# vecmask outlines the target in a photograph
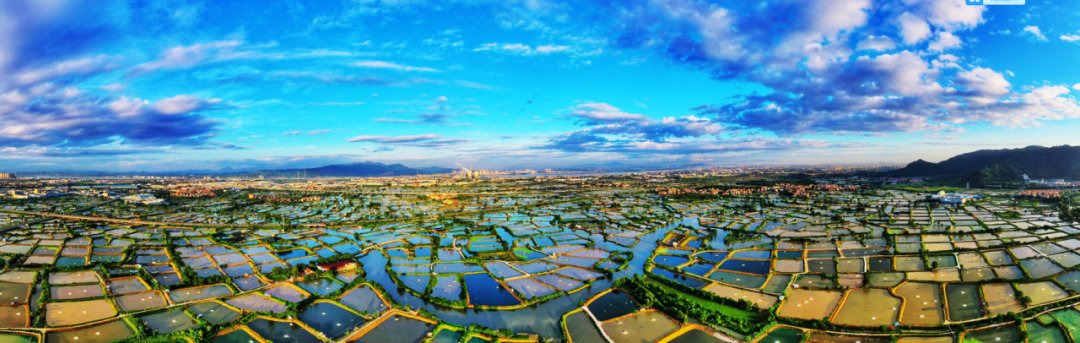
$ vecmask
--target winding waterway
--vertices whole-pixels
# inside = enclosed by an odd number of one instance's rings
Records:
[[[446,308],[432,304],[410,293],[400,290],[387,273],[389,260],[381,251],[371,250],[359,258],[367,278],[383,287],[395,302],[417,309],[422,308],[433,313],[446,322],[462,326],[477,325],[497,330],[505,329],[518,333],[530,333],[560,341],[563,335],[559,324],[562,315],[580,306],[583,301],[611,287],[612,279],[603,279],[593,282],[587,289],[525,308],[514,310],[463,310]],[[606,241],[597,235],[591,238],[597,243],[596,247],[606,251],[629,251],[633,254],[626,268],[614,273],[614,279],[636,275],[643,272],[645,262],[657,247],[657,243],[666,233],[684,223],[691,224],[690,218],[663,227],[641,236],[638,243],[632,248],[628,249]],[[691,226],[698,225],[695,218]]]
[[[436,315],[442,320],[452,324],[463,326],[477,325],[497,330],[504,329],[517,333],[535,334],[561,342],[563,335],[560,324],[562,315],[582,305],[585,300],[610,288],[613,280],[633,276],[644,273],[644,265],[657,247],[660,240],[670,231],[680,226],[702,229],[696,217],[685,217],[641,236],[636,245],[629,249],[605,240],[601,234],[593,234],[589,237],[598,249],[611,252],[629,251],[632,256],[626,268],[614,273],[613,278],[596,280],[586,289],[525,308],[513,310],[498,310],[454,309],[436,305],[405,291],[400,290],[388,274],[389,258],[380,250],[370,250],[360,257],[360,261],[366,274],[366,278],[378,284],[389,293],[394,302],[416,309],[422,308]],[[769,242],[770,238],[764,237],[757,240],[729,245],[723,242],[728,232],[722,229],[708,228],[717,231],[717,235],[710,244],[710,248],[729,250],[745,248]]]

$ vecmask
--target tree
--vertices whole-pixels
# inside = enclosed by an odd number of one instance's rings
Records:
[[[1063,192],[1058,202],[1057,207],[1060,219],[1069,222],[1075,222],[1080,221],[1080,198],[1080,194],[1073,192]]]

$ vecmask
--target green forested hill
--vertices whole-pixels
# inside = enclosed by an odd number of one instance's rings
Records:
[[[1080,179],[1080,146],[1076,147],[1065,145],[1053,147],[1031,146],[1019,149],[981,150],[955,156],[939,163],[932,163],[920,159],[901,169],[888,173],[893,176],[910,176],[935,177],[950,181],[969,182],[975,185],[1004,185],[1019,184],[1023,182],[1022,175],[1026,174],[1033,179],[1056,179],[1060,178],[1073,180]]]

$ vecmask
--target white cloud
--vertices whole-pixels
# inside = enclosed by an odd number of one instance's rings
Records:
[[[1042,32],[1038,26],[1032,25],[1023,27],[1023,32],[1027,33],[1037,40],[1042,41],[1047,41],[1048,39]]]
[[[615,136],[655,142],[662,142],[672,138],[698,137],[708,135],[714,135],[723,131],[723,127],[710,119],[696,116],[670,117],[665,117],[658,121],[640,114],[629,113],[609,104],[600,102],[593,102],[580,104],[570,109],[570,116],[582,119],[580,123],[589,127],[579,131],[577,137],[581,137],[602,135]]]
[[[517,55],[527,56],[540,55],[546,55],[558,53],[567,53],[571,51],[571,47],[564,45],[542,45],[534,47],[527,44],[517,43],[494,43],[483,44],[473,49],[473,51],[480,52],[499,52]]]
[[[933,26],[952,31],[974,27],[980,24],[983,20],[982,15],[987,6],[970,6],[965,4],[964,1],[920,0],[905,0],[904,3],[917,4],[921,11],[926,13],[926,18]]]
[[[349,142],[367,142],[390,143],[407,143],[440,139],[441,136],[433,134],[424,134],[420,135],[390,136],[364,135],[358,136],[349,139]]]
[[[887,51],[895,49],[895,44],[892,39],[886,36],[881,36],[871,35],[860,41],[856,46],[856,50],[864,50]]]
[[[121,83],[110,83],[103,86],[102,85],[102,89],[103,89],[110,92],[118,92],[122,91],[126,89],[126,85],[125,85]]]
[[[843,1],[829,0],[817,0],[812,2],[807,8],[807,13],[806,17],[811,20],[811,31],[820,36],[832,37],[841,31],[853,29],[864,25],[868,18],[868,12],[872,3],[868,0],[847,0]]]
[[[272,60],[346,57],[353,56],[351,52],[322,49],[291,51],[285,52],[269,50],[279,44],[273,41],[260,44],[249,44],[239,39],[228,39],[173,47],[163,50],[155,60],[142,63],[136,66],[130,71],[130,75],[136,76],[161,70],[187,69],[210,63],[238,60]]]
[[[179,95],[163,99],[154,103],[154,109],[163,114],[174,114],[185,113],[199,110],[208,106],[220,103],[221,99],[211,99],[205,100],[189,95]]]
[[[547,54],[559,52],[563,52],[569,50],[569,46],[557,45],[543,45],[536,47],[535,52],[539,54]]]
[[[367,102],[357,101],[329,101],[327,102],[319,102],[311,103],[311,105],[322,106],[358,106],[365,105]]]
[[[40,68],[24,71],[17,74],[14,78],[19,85],[29,85],[38,83],[43,81],[60,77],[78,75],[89,75],[116,68],[116,58],[108,56],[95,56],[97,57],[83,58],[63,61]],[[5,82],[0,81],[0,86]]]
[[[884,82],[880,87],[887,91],[906,96],[923,96],[937,94],[942,91],[942,87],[932,77],[932,71],[927,63],[918,55],[909,51],[902,51],[895,54],[885,54],[877,56],[870,60],[862,59],[858,62],[864,64],[870,69],[879,73]]]
[[[957,84],[968,89],[972,93],[969,99],[980,105],[986,105],[995,102],[1001,97],[1009,93],[1011,85],[1002,75],[989,68],[976,68],[969,71],[964,71],[957,73],[956,80]]]
[[[1059,37],[1062,41],[1071,42],[1076,42],[1080,41],[1080,34],[1063,34]]]
[[[959,47],[962,45],[962,41],[956,36],[952,33],[947,31],[940,31],[937,35],[936,39],[929,44],[928,48],[932,51],[944,51],[950,49]]]
[[[391,62],[374,60],[364,60],[362,61],[353,62],[351,65],[356,67],[374,69],[385,69],[412,72],[438,72],[438,70],[431,68],[405,65]]]
[[[329,129],[317,129],[319,130],[304,131],[296,130],[284,132],[283,131],[282,135],[287,136],[294,136],[307,135],[312,136],[326,134],[330,133],[332,131]]]
[[[24,146],[32,144],[44,146],[98,146],[115,142],[138,143],[144,145],[168,145],[182,143],[192,146],[212,144],[207,140],[215,133],[217,122],[196,113],[210,108],[221,101],[217,99],[204,100],[187,95],[174,96],[154,102],[132,97],[109,98],[82,91],[73,86],[61,86],[51,83],[44,83],[26,90],[15,90],[0,94],[0,142],[0,146]]]
[[[969,110],[967,115],[964,119],[985,121],[998,126],[1019,127],[1030,127],[1039,125],[1041,121],[1050,120],[1072,119],[1080,117],[1080,106],[1073,97],[1068,96],[1069,88],[1063,85],[1036,87],[1029,92],[1013,96],[1009,99],[980,108]]]
[[[904,12],[898,19],[900,24],[902,38],[903,36],[904,43],[909,45],[916,44],[924,40],[930,36],[931,32],[929,24],[923,19],[909,12]]]
[[[593,103],[585,103],[575,106],[570,113],[572,116],[581,118],[591,122],[607,122],[630,121],[639,121],[647,119],[642,114],[627,113],[607,103]]]
[[[362,142],[377,143],[385,146],[390,145],[398,145],[425,148],[435,148],[470,142],[470,140],[464,139],[446,138],[436,134],[423,134],[419,135],[390,136],[380,135],[363,135],[354,137],[348,140],[348,142],[357,143]]]
[[[167,49],[161,53],[156,60],[140,64],[133,69],[132,73],[136,75],[159,70],[189,68],[210,61],[230,59],[231,53],[236,48],[241,46],[244,42],[237,40],[222,40],[183,46],[178,46]]]
[[[111,102],[108,106],[112,111],[121,117],[131,117],[140,114],[144,107],[149,106],[149,101],[143,99],[133,98],[123,96]]]

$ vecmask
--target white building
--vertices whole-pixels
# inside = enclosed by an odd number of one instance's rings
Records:
[[[149,194],[136,194],[132,195],[126,196],[121,199],[129,203],[134,203],[146,205],[159,205],[164,204],[164,199],[161,199]]]

